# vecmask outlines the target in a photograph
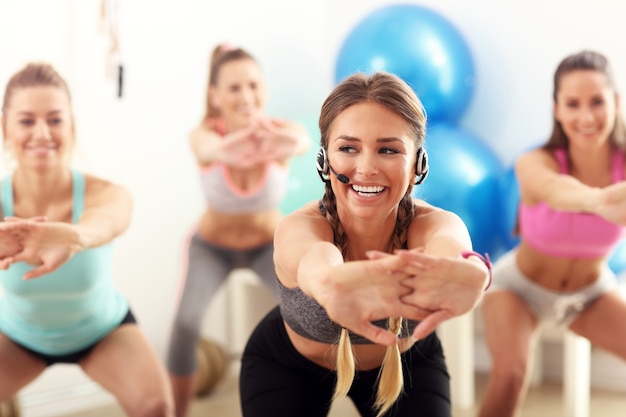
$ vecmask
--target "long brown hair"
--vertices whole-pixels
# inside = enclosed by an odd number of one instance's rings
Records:
[[[212,105],[209,92],[210,88],[217,85],[220,70],[224,64],[234,61],[243,60],[250,60],[258,64],[255,58],[249,53],[241,48],[236,48],[228,44],[220,44],[215,47],[210,57],[208,82],[206,98],[206,108],[204,118],[204,120],[221,116],[219,110]]]
[[[557,97],[562,77],[574,71],[581,70],[595,71],[605,75],[616,96],[618,95],[612,69],[608,60],[603,54],[590,50],[584,50],[567,56],[560,62],[554,74],[553,85],[553,101],[556,105]],[[623,118],[621,114],[617,111],[613,131],[610,133],[609,140],[613,147],[626,151],[626,126]],[[568,147],[568,139],[560,123],[553,116],[553,126],[551,134],[547,142],[542,148],[549,150]]]
[[[425,138],[426,118],[422,104],[412,89],[397,76],[384,72],[379,72],[370,76],[359,74],[352,75],[335,87],[322,106],[319,122],[321,136],[320,145],[327,149],[329,131],[331,124],[339,114],[352,105],[364,102],[373,102],[381,105],[402,117],[410,126],[417,149],[423,146]],[[385,413],[394,403],[402,391],[403,381],[400,353],[397,345],[388,348],[379,375],[377,397],[374,405],[379,416]],[[337,358],[337,382],[334,399],[346,395],[353,381],[355,366],[348,330],[343,329],[338,343]],[[408,226],[416,214],[412,198],[413,185],[411,183],[399,204],[399,208],[391,244],[392,249],[406,248]],[[342,252],[345,260],[347,252],[347,239],[337,211],[336,198],[330,183],[326,182],[324,195],[321,202],[334,232],[334,243]],[[402,327],[403,318],[389,318],[389,329],[398,335]]]

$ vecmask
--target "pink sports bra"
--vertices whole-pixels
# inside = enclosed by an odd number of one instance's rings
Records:
[[[535,249],[550,256],[580,259],[604,257],[610,254],[612,250],[623,236],[624,228],[608,221],[597,215],[586,213],[553,210],[544,202],[531,206],[520,203],[520,234],[522,239]],[[615,150],[612,160],[612,178],[614,183],[624,179],[624,156],[622,152]],[[562,148],[554,151],[559,167],[559,173],[568,174],[569,170],[566,151]]]

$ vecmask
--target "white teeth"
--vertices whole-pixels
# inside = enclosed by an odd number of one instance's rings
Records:
[[[385,187],[379,186],[364,186],[353,184],[352,187],[354,191],[361,193],[379,193],[383,191]]]

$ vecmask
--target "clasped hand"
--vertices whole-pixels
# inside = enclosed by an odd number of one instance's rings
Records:
[[[4,222],[0,223],[0,269],[7,270],[13,263],[24,262],[37,266],[24,275],[24,279],[32,279],[51,272],[70,259],[77,251],[76,246],[71,243],[73,234],[72,225],[59,222],[47,222],[45,217],[36,217],[27,219],[14,217],[7,217]]]
[[[622,181],[606,187],[602,189],[602,198],[601,203],[597,210],[599,215],[611,222],[621,225],[626,225],[626,182]]]
[[[482,296],[485,279],[485,271],[479,264],[462,258],[444,257],[429,255],[418,249],[397,251],[393,254],[374,251],[368,253],[369,260],[344,263],[334,269],[327,278],[323,304],[330,318],[342,326],[379,344],[391,345],[397,342],[396,334],[372,324],[372,321],[392,317],[402,317],[421,321],[413,332],[413,337],[417,340],[424,338],[433,331],[444,321],[468,312],[476,306]]]
[[[256,165],[272,161],[278,161],[289,157],[293,154],[294,150],[297,145],[297,140],[290,135],[282,132],[280,128],[273,125],[268,120],[261,120],[247,128],[236,131],[227,135],[222,143],[221,154],[228,165],[240,168],[249,168]]]

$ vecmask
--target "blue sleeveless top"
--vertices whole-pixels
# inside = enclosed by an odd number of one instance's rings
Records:
[[[112,246],[111,243],[85,250],[76,254],[67,262],[51,273],[26,281],[21,277],[34,266],[22,262],[14,264],[6,271],[0,271],[0,283],[3,289],[0,301],[0,331],[17,343],[37,352],[49,355],[63,355],[78,351],[99,341],[117,327],[128,312],[129,306],[124,297],[113,288],[111,276]],[[83,175],[73,170],[73,184],[72,223],[77,223],[84,210],[85,182]],[[2,180],[1,196],[2,212],[3,216],[13,216],[13,190],[11,177],[7,177]]]

